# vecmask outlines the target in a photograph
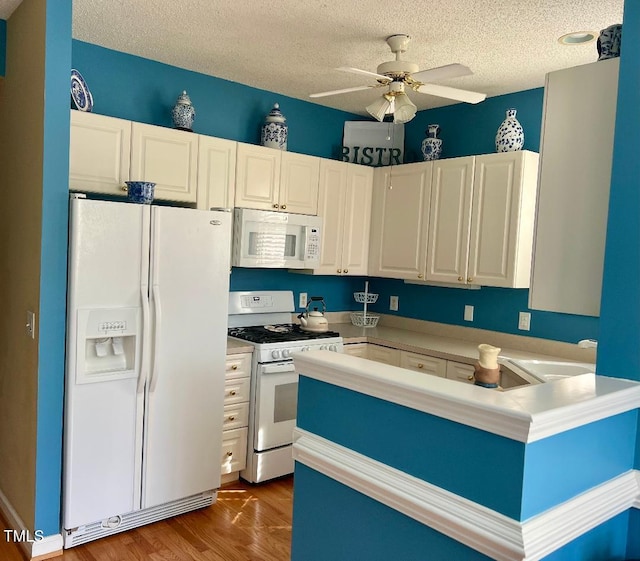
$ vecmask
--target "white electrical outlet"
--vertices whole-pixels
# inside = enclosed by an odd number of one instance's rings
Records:
[[[397,296],[390,296],[389,310],[394,311],[398,311],[399,307],[399,297]]]
[[[307,293],[300,293],[299,296],[299,307],[302,308],[307,307],[308,297]]]
[[[528,331],[530,330],[530,326],[531,314],[528,312],[520,312],[519,315],[518,329]]]
[[[473,321],[474,311],[474,306],[470,305],[465,305],[464,310],[464,320],[467,321],[471,322]]]

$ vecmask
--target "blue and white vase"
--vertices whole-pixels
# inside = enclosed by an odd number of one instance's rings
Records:
[[[524,143],[524,133],[523,128],[516,118],[516,109],[508,109],[506,112],[506,117],[498,129],[495,140],[496,148],[496,152],[508,152],[522,150]]]
[[[179,96],[175,105],[172,110],[172,117],[175,129],[188,131],[192,132],[192,127],[195,116],[195,110],[186,91],[183,91],[181,95]]]
[[[618,57],[620,56],[620,50],[622,26],[621,24],[614,24],[602,30],[601,31],[597,41],[597,48],[599,56],[598,61]]]
[[[261,145],[264,146],[283,150],[287,150],[288,127],[285,118],[279,108],[279,104],[275,103],[272,109],[265,119],[265,121],[261,128]]]
[[[436,160],[440,158],[442,153],[442,140],[436,137],[440,128],[438,124],[430,124],[425,132],[427,136],[422,142],[421,149],[424,161]]]

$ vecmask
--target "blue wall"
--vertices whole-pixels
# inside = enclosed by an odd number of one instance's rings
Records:
[[[7,24],[6,20],[0,20],[0,76],[5,76],[6,68],[6,42]]]
[[[187,90],[196,109],[194,132],[255,144],[259,143],[259,127],[274,102],[279,102],[289,124],[289,150],[339,160],[344,121],[363,119],[358,116],[137,57],[78,41],[73,41],[72,62],[84,77],[93,95],[96,113],[164,126],[172,126],[170,112],[180,91]],[[530,333],[517,330],[518,312],[527,310],[528,290],[483,288],[479,291],[412,285],[390,279],[372,279],[371,290],[382,295],[372,310],[388,313],[389,294],[400,296],[400,316],[570,342],[598,337],[598,319],[545,312],[532,311]],[[418,159],[420,145],[427,125],[434,122],[441,124],[445,158],[493,152],[495,133],[505,116],[506,109],[514,107],[525,130],[525,148],[534,151],[539,150],[543,89],[535,89],[488,99],[479,105],[458,104],[419,113],[405,128],[407,160]],[[231,276],[231,290],[262,289],[291,289],[300,292],[325,296],[330,311],[359,309],[352,297],[353,290],[362,290],[364,280],[341,277],[308,277],[283,271],[237,270]],[[463,322],[463,310],[466,303],[476,307],[473,323]]]

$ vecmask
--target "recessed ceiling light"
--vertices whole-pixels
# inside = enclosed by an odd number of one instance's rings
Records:
[[[563,45],[579,45],[592,42],[598,37],[598,33],[593,31],[580,31],[566,34],[558,38],[558,42]]]

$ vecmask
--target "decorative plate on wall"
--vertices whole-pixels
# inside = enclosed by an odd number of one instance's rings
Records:
[[[91,112],[93,107],[93,100],[92,95],[85,81],[80,73],[76,69],[71,69],[71,84],[70,89],[73,102],[76,108],[81,111]]]

